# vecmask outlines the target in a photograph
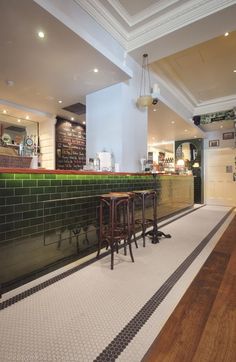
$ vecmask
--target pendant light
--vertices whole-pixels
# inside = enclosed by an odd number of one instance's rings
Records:
[[[149,72],[148,59],[148,54],[144,53],[146,54],[143,54],[142,69],[141,75],[140,90],[139,96],[137,100],[137,105],[140,107],[147,107],[151,105],[153,101],[153,99],[151,93],[150,76]]]

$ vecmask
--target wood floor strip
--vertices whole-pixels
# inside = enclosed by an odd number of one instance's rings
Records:
[[[236,360],[235,350],[236,333],[235,312],[235,300],[236,296],[235,285],[235,272],[236,216],[211,254],[186,292],[178,305],[170,317],[162,330],[143,359],[143,362],[203,362],[221,362],[223,361],[232,362]]]

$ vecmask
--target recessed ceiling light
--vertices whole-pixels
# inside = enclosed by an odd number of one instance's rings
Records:
[[[194,137],[195,138],[197,138],[196,134]]]
[[[39,31],[38,34],[39,39],[40,38],[44,38],[45,37],[45,33],[43,31]]]
[[[21,120],[20,119],[17,120],[20,124]]]
[[[185,128],[184,132],[188,132],[187,128],[186,130]]]
[[[81,123],[86,124],[86,122],[84,121]]]
[[[3,110],[3,113],[6,114],[8,112],[5,110]]]
[[[171,121],[171,124],[175,124],[175,121]]]
[[[74,121],[74,117],[71,117],[71,121]]]
[[[158,110],[155,108],[154,107],[153,112],[156,112]]]
[[[227,37],[229,34],[229,32],[225,32],[224,36]]]
[[[29,120],[29,116],[27,114],[26,119],[27,120]]]
[[[58,100],[58,103],[62,103],[62,100]]]
[[[223,128],[223,125],[221,125],[220,128]]]
[[[234,69],[233,72],[236,73],[236,69]]]
[[[96,68],[93,69],[94,73],[98,73],[99,70]]]

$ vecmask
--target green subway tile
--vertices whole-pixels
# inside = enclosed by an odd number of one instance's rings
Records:
[[[3,173],[0,173],[0,179],[14,179],[14,175],[16,174]]]
[[[14,206],[14,211],[17,213],[26,211],[30,210],[30,204],[19,204]]]
[[[43,174],[30,174],[31,177],[29,177],[33,180],[37,180],[41,179],[41,180],[45,178],[45,175]]]
[[[23,197],[23,203],[25,204],[30,203],[37,202],[37,195],[30,195],[28,196],[29,195]]]
[[[6,180],[6,187],[15,187],[13,188],[18,187],[22,187],[22,180]]]
[[[62,181],[60,180],[51,180],[51,186],[61,186]]]
[[[30,226],[30,220],[21,220],[19,221],[18,221],[14,223],[15,229],[19,229]]]
[[[35,180],[23,180],[23,187],[36,187],[37,185],[37,181]]]
[[[15,191],[15,195],[29,195],[30,193],[30,189],[28,188],[16,188]]]
[[[0,180],[0,188],[5,188],[6,184],[5,180]]]
[[[61,194],[59,193],[55,193],[50,195],[52,200],[61,199]]]
[[[56,187],[56,192],[62,193],[60,192],[66,192],[67,191],[67,187],[65,186],[58,186],[60,187]]]
[[[56,192],[56,187],[45,187],[44,189],[45,193],[49,193],[47,194],[51,193],[49,194],[54,193]]]
[[[42,224],[44,223],[44,218],[42,217],[37,217],[39,218],[31,219],[30,222],[31,227],[32,226]]]
[[[7,199],[7,203],[8,205],[21,204],[22,202],[22,197],[20,196],[14,196],[12,197],[8,197]]]
[[[67,180],[69,179],[65,180],[62,180],[61,183],[63,186],[66,185],[71,185],[71,180]]]
[[[6,216],[6,222],[8,222],[20,220],[22,219],[22,212],[17,213],[11,214],[10,214]]]
[[[51,180],[38,180],[38,186],[51,186]]]
[[[32,210],[31,211],[23,212],[23,219],[26,219],[31,218],[31,219],[36,217],[37,216],[37,212]]]
[[[4,197],[0,197],[0,205],[3,206],[6,204],[6,198]]]
[[[45,179],[56,179],[56,176],[58,175],[54,174],[45,174]]]
[[[1,230],[1,232],[11,231],[14,230],[14,222],[10,222],[12,223],[7,223],[3,224],[0,226]]]
[[[30,174],[15,174],[15,179],[30,179]]]
[[[42,187],[35,187],[37,188],[32,187],[30,190],[30,191],[32,195],[39,194],[43,194],[44,192],[44,188]]]
[[[28,235],[32,234],[37,231],[35,227],[36,226],[29,226],[31,227],[23,228],[22,231],[22,235]]]
[[[9,239],[15,239],[22,236],[22,231],[20,228],[19,230],[9,231],[11,232],[6,232],[6,240]]]
[[[56,179],[63,180],[68,179],[68,175],[58,174],[56,175]]]
[[[7,222],[6,221],[6,217],[1,215],[0,218],[0,224]]]
[[[46,201],[50,200],[50,194],[42,194],[37,196],[38,201]]]
[[[1,232],[1,225],[0,228],[0,243],[6,240],[6,233],[5,232]]]

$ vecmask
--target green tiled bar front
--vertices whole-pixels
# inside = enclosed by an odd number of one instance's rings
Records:
[[[28,275],[40,272],[54,266],[55,267],[62,263],[66,263],[96,250],[97,242],[98,213],[99,195],[113,191],[128,191],[157,188],[158,193],[158,218],[160,218],[193,205],[193,178],[184,176],[157,176],[155,180],[152,175],[132,174],[128,175],[114,174],[109,175],[97,174],[92,175],[78,174],[0,173],[0,284],[3,290],[8,288],[12,284]]]

